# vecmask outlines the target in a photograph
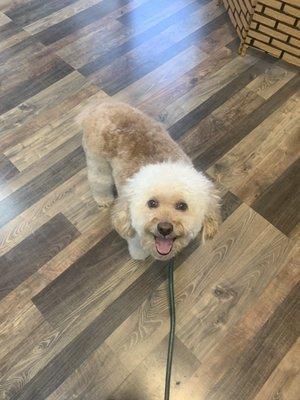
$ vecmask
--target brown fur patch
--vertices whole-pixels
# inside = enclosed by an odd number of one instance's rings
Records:
[[[79,116],[77,120],[82,126],[84,130],[84,140],[85,146],[95,155],[104,156],[112,165],[115,172],[115,178],[117,187],[139,170],[143,165],[166,161],[177,161],[181,160],[186,162],[191,163],[189,159],[183,151],[171,138],[162,124],[157,122],[135,109],[126,104],[120,103],[106,103],[98,105],[92,105]]]

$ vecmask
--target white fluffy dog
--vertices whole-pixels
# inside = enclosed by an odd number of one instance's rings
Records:
[[[157,259],[170,259],[202,231],[205,238],[212,238],[217,231],[220,218],[219,211],[219,198],[212,182],[194,168],[191,161],[178,145],[172,140],[163,126],[128,105],[120,103],[103,103],[88,108],[79,116],[78,120],[84,131],[83,144],[86,155],[89,181],[94,198],[101,207],[112,206],[112,223],[117,232],[128,241],[129,252],[133,259],[144,259],[150,255]],[[114,200],[113,190],[115,185],[119,196]]]

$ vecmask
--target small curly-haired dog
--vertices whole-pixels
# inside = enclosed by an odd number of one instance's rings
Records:
[[[212,182],[194,168],[190,159],[172,139],[162,125],[126,104],[112,102],[99,104],[86,109],[77,119],[84,131],[83,146],[86,154],[89,183],[96,202],[102,207],[112,206],[112,223],[117,232],[127,240],[130,254],[133,259],[144,259],[151,254],[156,259],[169,259],[186,246],[203,229],[203,237],[212,238],[217,231],[219,222],[219,198]],[[119,196],[114,200],[114,185]]]

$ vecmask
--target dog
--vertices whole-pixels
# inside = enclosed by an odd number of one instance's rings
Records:
[[[218,193],[212,182],[203,174],[194,168],[190,159],[179,146],[169,135],[164,126],[127,104],[110,102],[91,106],[82,112],[77,119],[83,131],[83,146],[86,157],[89,183],[94,198],[100,207],[111,207],[112,226],[128,243],[129,253],[133,259],[144,260],[150,255],[156,259],[165,260],[172,258],[185,247],[202,231],[203,238],[211,238],[216,234],[220,220],[220,210]],[[117,198],[114,197],[114,186],[117,191]]]

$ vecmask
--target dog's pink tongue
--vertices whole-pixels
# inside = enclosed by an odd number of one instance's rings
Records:
[[[172,239],[162,238],[157,238],[155,240],[157,252],[158,251],[161,255],[165,255],[169,254],[172,249],[173,244],[173,240]]]

